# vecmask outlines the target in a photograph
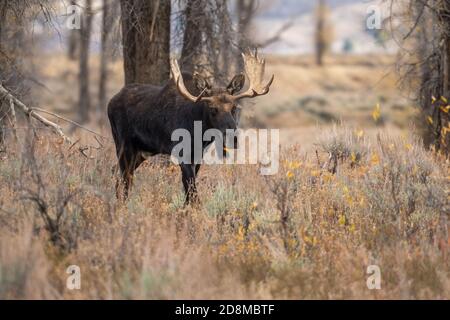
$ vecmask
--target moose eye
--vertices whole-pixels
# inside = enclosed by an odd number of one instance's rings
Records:
[[[231,112],[234,117],[237,113],[238,114],[240,107],[238,105],[234,105],[231,111]]]
[[[216,116],[218,113],[218,109],[214,108],[211,108],[211,115]]]

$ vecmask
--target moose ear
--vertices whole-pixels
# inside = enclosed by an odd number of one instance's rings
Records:
[[[194,73],[193,76],[194,83],[197,89],[201,92],[205,91],[203,90],[207,90],[211,89],[211,86],[207,80],[199,74],[198,73]]]
[[[245,76],[244,74],[240,74],[238,75],[237,75],[232,79],[230,83],[227,87],[227,91],[231,94],[233,94],[239,92],[243,87],[245,83]]]

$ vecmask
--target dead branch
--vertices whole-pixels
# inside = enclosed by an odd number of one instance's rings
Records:
[[[28,107],[17,98],[14,96],[6,89],[0,84],[0,94],[4,95],[8,100],[13,101],[14,105],[17,107],[28,116],[32,117],[53,130],[57,134],[63,138],[68,143],[72,144],[71,139],[65,135],[60,126],[50,121],[44,117],[34,112],[33,109]]]
[[[73,125],[89,132],[95,135],[104,139],[109,139],[99,133],[92,130],[72,120],[57,114],[40,108],[34,107],[31,109],[34,111],[45,113],[49,115],[51,115],[59,119],[67,122]]]
[[[16,116],[15,112],[14,103],[12,99],[9,99],[10,108],[11,120],[11,125],[14,137],[17,141],[17,134],[16,129],[17,123]]]
[[[270,45],[280,41],[284,33],[290,29],[294,25],[294,21],[293,20],[287,22],[280,27],[271,37],[259,43],[254,44],[258,48],[264,48]]]

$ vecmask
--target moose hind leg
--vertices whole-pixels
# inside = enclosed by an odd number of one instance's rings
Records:
[[[132,186],[134,173],[137,163],[137,155],[132,150],[128,149],[124,149],[119,156],[119,164],[121,179],[122,184],[117,179],[116,186],[116,195],[118,199],[122,199],[124,202],[128,198],[129,192]],[[123,189],[124,190],[120,190],[122,185]],[[123,191],[121,198],[121,191]]]
[[[190,165],[185,164],[181,164],[180,166],[182,171],[182,181],[185,192],[186,197],[185,204],[190,204],[190,203],[198,201],[198,199],[195,180],[196,170]]]

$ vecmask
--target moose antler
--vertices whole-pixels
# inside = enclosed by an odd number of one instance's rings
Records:
[[[245,98],[252,98],[267,94],[274,79],[274,74],[266,85],[263,84],[265,69],[265,60],[258,57],[256,49],[254,53],[250,52],[242,54],[245,66],[245,72],[249,80],[249,86],[248,90],[240,94],[234,96],[229,94],[229,98],[236,101]],[[185,86],[180,68],[176,59],[171,59],[170,63],[171,67],[171,74],[178,90],[181,95],[192,102],[207,101],[213,101],[213,97],[204,97],[206,89],[205,89],[197,96],[192,95]]]
[[[265,60],[259,58],[257,54],[257,49],[254,53],[250,52],[241,54],[244,60],[245,67],[245,71],[249,80],[250,84],[248,90],[238,95],[234,96],[234,99],[238,100],[244,98],[252,98],[258,96],[267,94],[274,79],[274,74],[271,78],[268,83],[264,86],[263,81],[265,70]]]
[[[183,77],[179,67],[178,62],[176,59],[171,59],[170,63],[171,67],[171,74],[173,78],[179,92],[182,96],[189,100],[193,102],[206,101],[211,101],[211,97],[203,97],[204,94],[206,90],[205,88],[198,97],[194,96],[189,92],[184,83]]]

